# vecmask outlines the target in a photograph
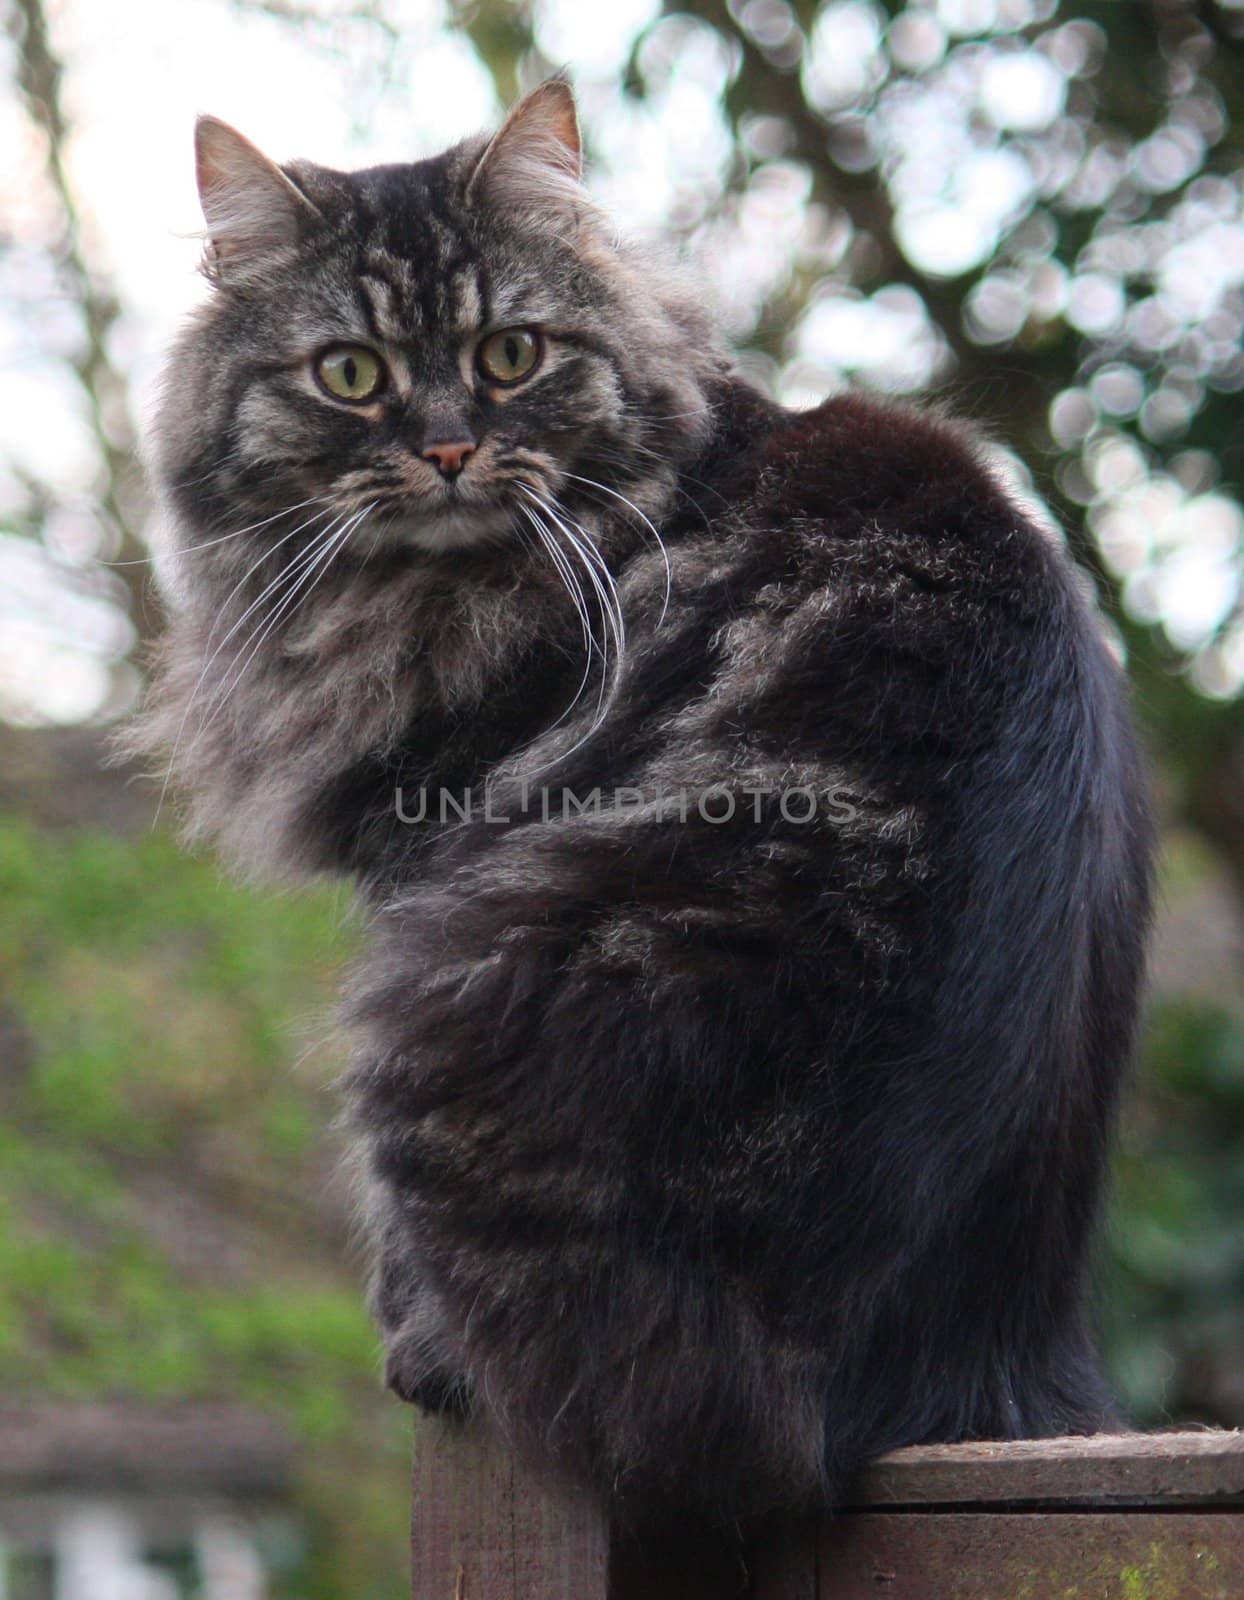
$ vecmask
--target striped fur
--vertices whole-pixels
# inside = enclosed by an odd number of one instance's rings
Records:
[[[520,1449],[594,1485],[639,1524],[686,1516],[734,1526],[778,1509],[834,1503],[864,1460],[903,1442],[1093,1430],[1115,1418],[1083,1315],[1086,1263],[1135,1016],[1148,902],[1149,834],[1142,776],[1119,681],[1070,566],[952,424],[849,395],[802,415],[780,411],[733,376],[710,325],[680,279],[619,243],[573,188],[578,161],[567,89],[553,85],[511,116],[498,143],[471,142],[432,162],[341,175],[297,163],[281,171],[300,196],[268,238],[251,222],[211,258],[215,293],[173,351],[154,443],[175,615],[138,741],[170,759],[194,831],[247,869],[352,873],[368,910],[369,946],[349,1002],[358,1048],[348,1085],[376,1244],[375,1303],[397,1392],[440,1409],[480,1411]],[[390,362],[390,388],[367,406],[334,405],[308,375],[316,350],[340,338],[370,344]],[[491,394],[471,363],[480,334],[515,323],[545,330],[546,358],[528,383]],[[468,428],[478,448],[450,485],[420,454],[431,428]],[[417,811],[416,796],[472,794],[473,813]],[[230,179],[282,194],[257,155]]]

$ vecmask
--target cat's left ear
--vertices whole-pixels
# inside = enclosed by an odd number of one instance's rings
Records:
[[[580,209],[587,199],[580,185],[582,170],[582,147],[575,99],[569,84],[559,78],[545,82],[517,103],[485,150],[467,184],[468,203],[485,194],[491,201],[536,211]]]

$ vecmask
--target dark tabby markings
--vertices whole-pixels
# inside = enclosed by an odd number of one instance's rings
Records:
[[[523,103],[494,142],[472,141],[433,161],[344,175],[299,162],[279,171],[214,123],[200,139],[216,292],[177,346],[155,441],[178,605],[140,740],[172,761],[196,830],[246,865],[356,876],[371,932],[350,1003],[358,1048],[347,1091],[366,1162],[377,1253],[374,1295],[394,1389],[423,1405],[485,1412],[513,1443],[587,1478],[636,1521],[692,1516],[720,1524],[835,1499],[865,1459],[905,1442],[1089,1431],[1116,1421],[1083,1314],[1085,1267],[1136,1012],[1151,849],[1142,776],[1119,681],[1063,552],[1031,525],[955,426],[855,396],[792,416],[745,386],[679,277],[615,241],[579,191],[569,91],[553,85]],[[339,342],[378,343],[400,377],[358,415],[316,393],[306,363]],[[470,372],[477,341],[500,325],[541,329],[547,350],[537,372],[495,404]],[[471,816],[403,823],[394,796],[423,788],[552,799],[501,827]],[[451,482],[420,458],[429,419],[459,417],[477,448]],[[562,803],[595,792],[638,791],[641,803],[590,811]],[[794,790],[846,799],[801,821],[781,797]],[[652,796],[691,796],[682,817]]]

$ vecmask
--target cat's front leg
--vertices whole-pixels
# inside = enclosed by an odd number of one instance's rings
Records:
[[[465,1418],[471,1410],[470,1384],[454,1360],[449,1323],[436,1291],[426,1280],[423,1269],[399,1219],[390,1216],[381,1233],[372,1290],[372,1305],[385,1346],[385,1382],[400,1398],[427,1411]]]
[[[468,1379],[448,1367],[429,1360],[426,1348],[418,1339],[411,1340],[403,1329],[386,1338],[385,1383],[403,1400],[428,1412],[465,1419],[472,1410],[472,1397]]]

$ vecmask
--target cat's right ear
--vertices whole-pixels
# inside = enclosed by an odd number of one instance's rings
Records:
[[[297,243],[308,223],[322,219],[320,212],[296,184],[275,164],[231,126],[211,116],[199,116],[195,130],[196,176],[208,239],[206,270],[211,279],[225,278],[231,270],[241,270],[276,247]]]

